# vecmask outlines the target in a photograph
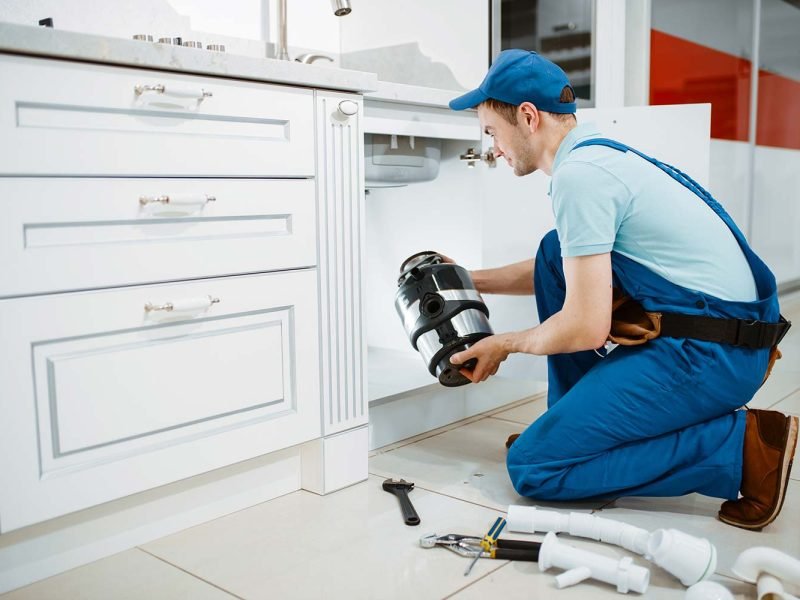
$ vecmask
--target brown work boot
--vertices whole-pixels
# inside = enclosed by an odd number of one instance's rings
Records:
[[[505,448],[509,449],[514,442],[521,434],[513,434],[508,437],[508,438],[505,444]]]
[[[776,411],[762,410],[748,410],[746,417],[746,425],[744,441],[741,492],[741,497],[737,500],[724,502],[718,514],[719,520],[744,529],[759,530],[770,523],[778,516],[783,504],[789,479],[798,433],[798,417],[788,416]]]

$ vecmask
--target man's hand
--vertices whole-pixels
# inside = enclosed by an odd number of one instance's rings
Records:
[[[463,368],[459,369],[460,373],[474,383],[485,381],[489,377],[495,375],[500,365],[509,355],[507,334],[490,336],[479,341],[466,350],[453,355],[450,359],[451,363],[455,365],[463,364],[473,358],[477,358],[477,364],[472,371]]]

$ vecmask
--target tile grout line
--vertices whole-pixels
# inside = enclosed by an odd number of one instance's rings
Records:
[[[520,425],[526,428],[530,425],[532,424],[530,423],[524,423],[520,421],[516,421],[511,419],[495,416],[490,416],[486,418],[488,418],[505,422],[517,425]]]
[[[476,506],[499,512],[503,514],[507,514],[506,510],[499,509],[496,507],[483,504],[455,496],[419,485],[415,483],[415,489],[421,489],[430,493],[461,502],[467,503]],[[384,477],[386,476],[376,473],[371,472],[368,474],[378,477]]]
[[[180,571],[217,589],[231,596],[240,600],[246,600],[246,599],[226,589],[191,572],[147,550],[140,546],[136,546],[137,549],[166,564]]]
[[[498,512],[507,515],[507,511],[493,506],[479,503],[475,501],[459,497],[439,491],[415,483],[415,489],[421,489],[430,493],[457,501],[466,503]],[[599,507],[589,509],[592,514],[608,505],[613,503],[616,499],[613,499]],[[369,472],[370,475],[383,478],[387,476],[377,473]]]
[[[470,587],[476,583],[495,573],[501,569],[506,567],[511,564],[511,561],[506,561],[505,563],[490,571],[461,587],[453,592],[442,598],[442,600],[447,600],[451,598]]]
[[[800,387],[798,387],[776,401],[771,404],[766,408],[771,409],[774,407],[779,403],[782,402],[792,396],[798,392],[800,392]]]

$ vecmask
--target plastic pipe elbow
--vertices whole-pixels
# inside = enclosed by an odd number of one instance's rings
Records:
[[[764,547],[754,547],[742,552],[734,563],[732,570],[737,576],[750,583],[757,583],[760,574],[765,573],[773,576],[783,581],[787,581],[796,584],[800,584],[800,560],[792,557],[775,549]]]

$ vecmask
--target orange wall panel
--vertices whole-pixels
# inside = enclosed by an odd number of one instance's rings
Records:
[[[750,110],[750,85],[751,61],[738,57],[653,29],[651,33],[650,104],[712,103],[711,138],[747,142]],[[800,150],[800,81],[762,70],[759,74],[756,145],[796,149]]]
[[[651,33],[650,86],[650,104],[712,103],[711,137],[721,139],[747,141],[748,135],[750,104],[750,61],[653,29]]]

